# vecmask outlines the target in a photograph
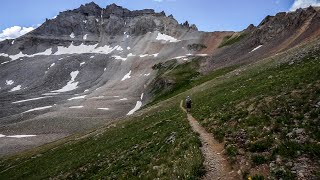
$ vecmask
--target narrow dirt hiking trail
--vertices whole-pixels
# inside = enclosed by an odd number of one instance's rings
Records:
[[[218,143],[213,137],[212,134],[208,133],[199,123],[196,119],[192,117],[192,115],[188,113],[187,116],[189,122],[194,132],[198,133],[199,135],[200,140],[202,144],[201,150],[203,155],[205,159],[204,164],[206,171],[206,173],[202,179],[207,180],[236,180],[240,179],[239,174],[238,176],[237,172],[233,171],[225,158],[224,159],[223,153],[224,149],[223,145]],[[185,108],[183,106],[183,101],[181,101],[180,106],[183,111],[186,112]]]

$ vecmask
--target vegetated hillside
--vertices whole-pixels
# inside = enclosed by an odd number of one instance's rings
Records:
[[[151,66],[154,71],[154,79],[150,79],[150,83],[145,92],[150,100],[149,106],[132,116],[88,133],[78,134],[15,156],[1,159],[0,168],[0,179],[41,179],[46,178],[69,179],[97,179],[101,178],[114,179],[154,178],[167,179],[199,179],[204,173],[203,158],[199,149],[200,142],[190,128],[185,115],[179,108],[180,101],[190,94],[193,99],[194,106],[191,112],[213,136],[225,144],[225,154],[234,168],[243,178],[262,179],[266,178],[285,179],[319,179],[319,124],[319,91],[320,39],[312,39],[317,32],[318,14],[312,7],[298,12],[268,17],[258,28],[250,27],[243,32],[221,39],[221,44],[214,43],[217,48],[210,57],[199,57],[193,58],[182,56],[155,63]],[[209,38],[199,43],[189,43],[188,48],[204,53],[211,48],[206,42],[211,42]],[[289,43],[285,46],[276,46],[280,36],[304,40],[300,43]],[[285,30],[279,25],[286,21],[290,27]],[[269,35],[276,32],[280,35],[273,38]],[[251,44],[257,37],[259,43]],[[269,27],[279,27],[279,31]],[[245,37],[240,35],[246,31]]]

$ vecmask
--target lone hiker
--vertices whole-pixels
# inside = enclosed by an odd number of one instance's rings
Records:
[[[191,110],[191,106],[192,102],[190,96],[187,96],[185,103],[186,103],[187,112],[188,114]]]

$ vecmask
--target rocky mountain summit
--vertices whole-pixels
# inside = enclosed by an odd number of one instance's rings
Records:
[[[88,4],[84,5],[77,9],[60,13],[55,19],[48,20],[36,30],[29,34],[31,36],[41,36],[46,35],[56,37],[68,37],[73,32],[76,38],[81,39],[87,33],[91,38],[87,39],[93,41],[98,41],[100,37],[109,36],[120,36],[125,33],[131,36],[137,36],[156,31],[172,36],[181,35],[182,31],[190,29],[196,29],[195,25],[189,28],[189,24],[180,25],[173,17],[174,16],[167,17],[164,12],[156,13],[154,10],[150,9],[131,11],[115,4],[111,4],[104,9],[92,2]]]

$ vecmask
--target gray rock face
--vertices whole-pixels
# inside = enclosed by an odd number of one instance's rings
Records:
[[[88,4],[84,5],[77,9],[60,13],[57,18],[48,20],[42,25],[28,35],[33,37],[36,36],[40,37],[47,36],[55,38],[56,37],[63,37],[68,38],[73,33],[80,40],[85,34],[89,34],[92,37],[91,40],[97,41],[104,36],[112,36],[121,35],[126,32],[133,36],[137,36],[145,34],[149,32],[158,31],[169,34],[170,35],[181,34],[181,31],[188,29],[197,31],[196,25],[190,26],[192,27],[179,25],[177,21],[172,17],[167,17],[164,12],[156,13],[154,10],[150,9],[131,11],[115,4],[111,4],[104,9],[92,2]]]
[[[255,32],[254,33],[255,41],[261,44],[263,44],[269,41],[275,37],[286,35],[290,35],[293,31],[299,28],[303,28],[303,25],[307,25],[313,20],[319,19],[320,15],[320,13],[310,6],[309,8],[305,9],[299,9],[295,12],[288,12],[290,13],[283,12],[279,13],[274,16],[268,16],[260,23],[256,29],[251,26],[250,25],[248,29]]]

